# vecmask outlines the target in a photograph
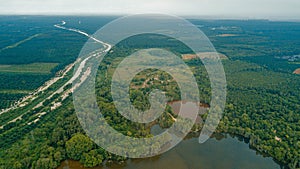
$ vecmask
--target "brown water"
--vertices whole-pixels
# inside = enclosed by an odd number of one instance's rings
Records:
[[[173,102],[169,102],[168,105],[170,105],[172,109],[174,114],[177,115],[179,114],[181,107],[184,103],[185,104],[187,103],[184,101],[171,101]],[[207,104],[201,103],[197,103],[199,106],[199,115],[203,114],[207,112],[209,108],[209,105]],[[193,118],[193,114],[189,115],[189,111],[191,114],[193,111],[191,108],[190,112],[187,108],[187,117]],[[200,116],[198,116],[195,122],[197,123],[201,123],[203,122]]]
[[[280,169],[280,166],[271,159],[258,154],[253,150],[249,148],[249,145],[244,142],[230,136],[226,134],[226,138],[220,139],[212,138],[203,144],[198,144],[198,138],[193,138],[182,141],[181,143],[171,150],[159,156],[151,158],[127,160],[126,163],[121,165],[115,164],[109,166],[90,168],[93,169]],[[68,160],[63,162],[58,169],[86,169],[77,161]],[[168,103],[172,107],[175,114],[179,112],[181,104],[185,104],[180,101]],[[166,130],[161,128],[157,125],[154,125],[151,129],[151,134],[158,135]],[[209,105],[200,105],[200,110],[199,114],[203,114],[209,107]],[[196,120],[200,122],[201,118]]]
[[[248,144],[235,138],[229,137],[219,140],[212,138],[203,144],[199,144],[197,138],[185,140],[168,152],[157,157],[152,158],[142,159],[129,160],[123,165],[114,165],[107,167],[97,167],[92,169],[280,169],[280,166],[276,163],[270,158],[263,157],[262,155],[258,155],[254,150],[250,149]],[[63,162],[59,169],[85,169],[79,162],[73,161],[68,160],[68,161]]]

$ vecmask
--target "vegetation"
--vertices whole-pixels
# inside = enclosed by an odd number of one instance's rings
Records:
[[[251,147],[263,154],[272,157],[277,161],[292,169],[300,168],[300,130],[299,126],[300,120],[300,89],[300,76],[291,73],[298,64],[290,64],[288,60],[284,60],[276,56],[295,55],[300,53],[299,49],[300,23],[292,23],[261,21],[206,21],[192,20],[192,22],[202,27],[219,51],[228,56],[229,60],[222,60],[226,72],[228,87],[228,94],[225,114],[217,130],[220,133],[228,133],[242,136],[249,141]],[[30,168],[45,169],[58,167],[63,160],[68,159],[78,160],[87,167],[91,167],[113,162],[121,162],[127,159],[107,152],[95,144],[86,136],[79,123],[70,97],[61,102],[64,105],[54,110],[50,108],[53,100],[60,99],[60,95],[56,95],[52,100],[47,100],[40,109],[32,109],[35,105],[49,96],[72,76],[71,72],[66,78],[61,80],[39,96],[35,101],[22,108],[0,115],[0,126],[21,115],[22,119],[5,126],[0,132],[0,168]],[[107,122],[117,130],[125,135],[133,137],[151,137],[150,129],[154,124],[158,124],[165,129],[174,123],[173,117],[177,117],[169,105],[160,118],[152,123],[146,124],[133,123],[119,114],[113,104],[110,92],[110,79],[117,65],[121,62],[123,58],[140,49],[157,47],[166,49],[180,56],[191,52],[187,47],[179,42],[157,35],[143,35],[131,38],[118,44],[104,60],[99,67],[96,83],[97,102],[103,113]],[[50,62],[59,64],[54,70],[51,66],[43,72],[53,72],[76,57],[76,51],[71,51],[74,46],[57,37],[58,34],[66,39],[79,41],[75,46],[85,38],[58,30],[53,31],[48,30],[48,36],[39,36],[4,51],[5,53],[0,53],[0,64],[19,64],[20,52],[28,54],[27,45],[35,40],[44,48],[52,49],[57,51],[44,58],[38,58],[38,54],[33,54],[29,61],[23,60],[22,64],[30,64],[30,73],[20,75],[20,72],[3,72],[0,76],[4,79],[12,78],[3,85],[6,92],[8,89],[12,94],[19,95],[24,94],[18,90],[32,90],[39,86],[43,80],[36,77],[52,76],[48,73],[35,75],[31,71],[40,69],[35,67],[34,62]],[[171,76],[162,71],[149,69],[138,74],[131,82],[130,97],[131,101],[135,107],[142,110],[149,108],[148,96],[151,90],[158,89],[165,91],[169,101],[180,100],[180,92],[177,84]],[[184,61],[191,67],[199,86],[201,103],[210,104],[210,85],[206,70],[199,59],[192,59]],[[100,26],[95,24],[85,27],[77,24],[78,18],[71,18],[73,24],[91,33]],[[7,39],[1,39],[2,48],[21,41],[27,38],[16,36],[14,43],[8,43]],[[53,40],[69,50],[62,52],[63,49],[48,43],[46,39],[54,34]],[[38,22],[45,26],[58,20],[50,17],[45,21],[37,17]],[[41,111],[48,113],[35,123],[29,124]],[[202,123],[195,125],[191,132],[201,131]],[[79,18],[84,22],[91,23],[95,18],[88,18]],[[16,52],[13,59],[7,59],[9,52]],[[31,81],[26,88],[18,82]],[[4,92],[3,98],[9,99],[11,95]],[[237,36],[216,36],[222,34],[234,34]],[[26,22],[22,20],[15,23],[22,25]],[[205,120],[207,114],[200,116]],[[9,68],[0,66],[0,70]],[[3,17],[8,22],[9,18]],[[68,89],[72,86],[68,86],[64,89]],[[106,17],[103,22],[107,21]]]
[[[0,91],[6,91],[7,91],[4,95],[0,92],[0,109],[9,107],[15,102],[38,87],[55,75],[55,73],[62,69],[67,65],[75,61],[82,46],[86,42],[87,38],[78,34],[57,29],[53,25],[57,23],[65,17],[59,18],[37,16],[1,16],[0,45],[0,77],[1,81],[0,86]],[[19,94],[11,93],[7,90],[18,90],[27,91],[27,93],[23,92],[17,93]]]
[[[24,73],[41,74],[50,74],[52,69],[56,67],[59,64],[55,63],[30,63],[32,64],[14,65],[0,65],[0,72],[4,72],[19,73]]]

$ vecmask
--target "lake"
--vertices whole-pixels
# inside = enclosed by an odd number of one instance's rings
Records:
[[[199,144],[197,138],[193,138],[182,141],[181,143],[171,150],[159,156],[151,158],[143,159],[139,159],[129,160],[123,165],[114,165],[107,167],[97,167],[92,169],[280,169],[280,165],[273,161],[272,158],[262,156],[256,153],[256,151],[249,148],[249,145],[242,141],[239,141],[238,138],[226,135],[224,139],[218,140],[216,138],[212,138],[203,144]],[[59,169],[85,169],[79,162],[73,161],[68,160],[68,161],[63,162]]]

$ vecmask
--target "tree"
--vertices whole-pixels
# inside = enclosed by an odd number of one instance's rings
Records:
[[[89,152],[93,147],[94,144],[89,138],[82,134],[75,134],[71,139],[66,142],[66,146],[67,156],[70,158],[74,160],[80,160],[82,155],[85,153]]]
[[[91,150],[90,152],[86,153],[84,153],[80,161],[80,162],[84,164],[85,167],[93,167],[98,166],[102,164],[104,158],[102,154],[100,154],[95,150]]]

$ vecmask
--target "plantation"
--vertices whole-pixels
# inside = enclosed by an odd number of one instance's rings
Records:
[[[292,72],[299,67],[299,63],[283,58],[285,56],[295,56],[300,54],[300,23],[286,22],[274,22],[263,20],[232,21],[228,20],[217,21],[197,20],[190,20],[204,31],[222,56],[222,60],[227,80],[227,99],[225,113],[215,133],[227,133],[240,136],[249,142],[249,146],[261,154],[271,157],[285,168],[295,169],[300,167],[300,125],[300,76]],[[85,134],[76,116],[72,100],[69,94],[64,101],[61,94],[55,94],[49,100],[48,97],[56,91],[72,77],[72,70],[64,78],[59,80],[48,89],[38,95],[37,99],[25,106],[0,115],[0,126],[4,126],[0,131],[0,168],[57,168],[63,160],[70,159],[79,161],[86,167],[102,166],[106,162],[124,162],[126,158],[115,155],[106,151],[91,141]],[[101,24],[94,24],[102,17],[33,17],[28,20],[20,17],[14,19],[7,17],[2,17],[5,22],[0,23],[6,25],[1,31],[12,31],[1,35],[1,46],[4,50],[0,51],[0,71],[1,87],[0,91],[1,107],[6,107],[14,101],[39,87],[48,79],[55,76],[57,71],[62,69],[66,65],[74,61],[87,38],[75,33],[56,29],[52,26],[62,20],[66,20],[70,27],[79,28],[91,34],[114,17],[103,17]],[[147,124],[134,123],[121,115],[113,104],[111,93],[111,77],[119,63],[127,56],[141,49],[162,48],[174,53],[180,58],[184,56],[194,56],[190,49],[179,41],[158,35],[148,34],[135,36],[121,42],[111,50],[99,66],[96,81],[97,106],[101,109],[106,121],[116,130],[127,136],[138,137],[152,137],[151,130],[152,125],[158,125],[162,128],[167,128],[171,126],[177,116],[169,105],[157,120]],[[154,89],[159,89],[165,92],[169,102],[181,100],[178,85],[170,75],[162,71],[149,69],[137,74],[131,82],[130,95],[131,103],[138,109],[145,110],[149,108],[149,93]],[[199,88],[200,101],[209,107],[211,94],[210,82],[205,68],[200,60],[194,57],[189,57],[183,61],[189,66],[195,77]],[[198,135],[203,126],[201,122],[194,125],[190,135]],[[51,111],[53,101],[59,101],[62,106]],[[207,114],[200,114],[201,119],[205,121]],[[71,88],[70,84],[64,87],[64,92]],[[33,108],[43,100],[42,107]],[[27,39],[36,34],[41,34],[35,38]],[[18,33],[16,25],[24,32]],[[40,113],[46,113],[39,119]],[[31,123],[38,118],[37,123]]]

